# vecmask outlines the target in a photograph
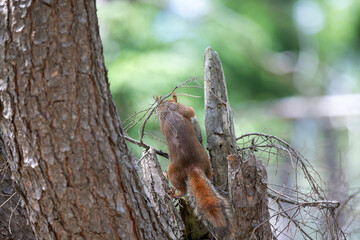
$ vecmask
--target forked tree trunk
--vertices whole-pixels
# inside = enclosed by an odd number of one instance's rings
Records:
[[[13,178],[23,199],[30,224],[37,239],[167,239],[167,234],[159,223],[154,211],[149,205],[123,137],[123,131],[109,91],[99,35],[95,4],[95,0],[64,0],[60,1],[46,0],[36,0],[16,1],[6,0],[0,2],[0,87],[1,113],[0,128]]]

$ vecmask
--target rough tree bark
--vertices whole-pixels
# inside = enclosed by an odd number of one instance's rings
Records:
[[[1,24],[0,35],[0,87],[1,113],[0,128],[13,178],[25,205],[29,221],[37,239],[167,239],[167,233],[160,224],[146,197],[123,137],[123,131],[109,91],[99,35],[95,4],[95,0],[42,0],[30,0],[16,1],[0,1]]]
[[[230,199],[234,212],[234,221],[237,230],[235,235],[235,239],[251,240],[252,239],[273,239],[269,221],[270,217],[268,205],[267,184],[267,172],[261,161],[256,159],[255,155],[251,152],[248,154],[241,155],[241,161],[238,155],[229,156],[229,193]]]

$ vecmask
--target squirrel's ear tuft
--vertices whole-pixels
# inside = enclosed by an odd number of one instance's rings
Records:
[[[159,101],[159,99],[158,95],[155,95],[156,102],[157,101]]]
[[[171,102],[172,101],[173,102],[177,102],[177,96],[175,92],[174,92],[172,96]]]

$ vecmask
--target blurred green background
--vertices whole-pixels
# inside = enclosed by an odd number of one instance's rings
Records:
[[[106,65],[112,93],[117,106],[120,117],[123,122],[131,115],[149,107],[154,102],[153,95],[165,96],[173,87],[190,78],[196,78],[198,83],[202,86],[203,70],[203,55],[206,47],[210,46],[217,51],[222,62],[227,82],[228,93],[234,116],[236,136],[251,132],[263,132],[277,136],[291,143],[317,168],[326,184],[329,198],[344,201],[359,189],[360,183],[360,82],[360,0],[244,0],[240,1],[220,0],[159,0],[97,1],[98,15]],[[176,93],[185,93],[202,97],[179,96],[178,101],[195,108],[200,124],[204,124],[203,93],[202,88],[181,88]],[[147,143],[166,152],[166,145],[153,139],[162,137],[157,118],[153,115],[147,125],[148,135],[143,139]],[[344,218],[342,223],[352,235],[352,239],[360,239],[355,233],[360,229],[352,223],[358,221],[359,208],[351,209],[355,214]],[[139,139],[139,124],[126,132],[135,139]],[[141,156],[141,149],[129,143],[130,148],[136,157]],[[289,178],[279,172],[275,180],[281,184]],[[162,165],[166,168],[167,160],[161,159]],[[351,200],[360,200],[356,194]],[[270,179],[274,172],[269,168]]]

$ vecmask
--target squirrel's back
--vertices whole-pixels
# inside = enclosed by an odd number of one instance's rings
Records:
[[[195,118],[195,114],[193,108],[184,105],[176,102],[175,94],[172,99],[164,101],[159,105],[158,113],[162,132],[166,139],[170,157],[170,161],[183,164],[187,166],[193,164],[206,171],[207,176],[210,177],[211,173],[210,174],[211,165],[206,152],[199,140],[191,121]],[[198,159],[195,161],[192,159]]]

